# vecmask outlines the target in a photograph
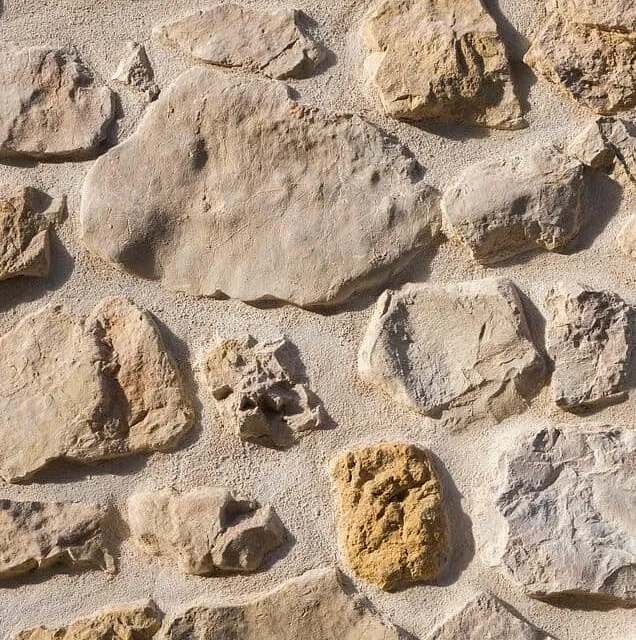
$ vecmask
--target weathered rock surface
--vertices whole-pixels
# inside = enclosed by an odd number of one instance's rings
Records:
[[[129,86],[138,90],[146,95],[148,101],[153,101],[158,97],[160,90],[154,79],[154,72],[145,48],[142,44],[131,41],[126,43],[125,48],[125,53],[112,79],[118,82]]]
[[[128,519],[133,538],[138,546],[147,553],[158,556],[167,556],[175,558],[186,573],[198,575],[208,575],[221,572],[239,572],[253,571],[259,568],[267,554],[281,544],[285,533],[283,526],[273,509],[268,506],[261,507],[257,502],[237,496],[229,490],[219,487],[196,488],[181,496],[168,489],[133,494],[128,501]]]
[[[295,640],[299,638],[323,640],[398,640],[401,636],[396,628],[382,620],[365,599],[343,588],[339,572],[334,569],[317,569],[287,581],[273,591],[251,601],[232,606],[194,606],[169,620],[159,635],[159,640],[207,640],[211,638],[240,638],[244,640]]]
[[[44,571],[55,565],[64,565],[81,569],[95,567],[111,571],[114,567],[113,561],[104,546],[101,526],[106,512],[98,506],[78,503],[23,502],[1,499],[0,504],[0,579],[11,578],[35,571]]]
[[[303,107],[290,99],[286,85],[268,80],[240,78],[202,67],[190,69],[148,110],[135,135],[99,159],[89,172],[83,190],[81,221],[84,242],[91,251],[143,277],[162,280],[168,287],[197,295],[227,296],[248,301],[273,298],[309,307],[341,302],[360,289],[385,280],[425,247],[430,247],[440,227],[437,192],[421,181],[421,169],[402,147],[388,140],[379,130],[355,116],[332,116]]]
[[[633,3],[628,0],[611,0],[605,3],[594,0],[562,0],[544,22],[524,58],[524,62],[556,85],[565,93],[599,114],[610,115],[636,107],[636,38]]]
[[[554,363],[552,379],[553,392],[557,405],[568,410],[600,406],[626,398],[625,379],[630,353],[630,307],[615,293],[604,291],[595,291],[583,286],[560,283],[549,292],[545,303],[549,314],[546,333],[546,348]]]
[[[573,604],[594,600],[599,604],[606,602],[621,606],[636,604],[636,557],[634,553],[636,542],[636,433],[632,430],[584,430],[580,427],[572,429],[545,429],[532,436],[513,449],[503,462],[506,476],[497,500],[498,507],[507,523],[506,541],[501,562],[529,595],[536,598]]]
[[[370,54],[365,65],[379,94],[386,112],[393,117],[411,120],[430,120],[451,124],[462,123],[502,129],[517,129],[525,126],[519,101],[515,95],[505,48],[498,34],[496,23],[479,0],[385,0],[371,10],[364,21],[363,32],[364,41]]]
[[[626,256],[636,261],[636,215],[632,215],[629,219],[620,232],[618,238],[619,247]]]
[[[0,280],[21,276],[45,276],[49,274],[51,258],[50,235],[50,227],[61,218],[65,208],[65,198],[52,200],[40,192],[30,187],[19,187],[15,186],[0,193]]]
[[[161,622],[161,614],[152,601],[110,607],[96,613],[91,617],[77,620],[65,627],[50,629],[40,627],[27,630],[18,633],[14,640],[151,640],[159,629]]]
[[[382,443],[344,453],[337,458],[333,467],[332,476],[339,508],[338,523],[340,542],[349,566],[361,578],[385,590],[392,590],[419,582],[434,580],[442,573],[450,554],[450,533],[443,502],[442,489],[428,453],[411,445],[395,443]]]
[[[309,77],[325,58],[325,50],[311,38],[303,27],[304,15],[298,10],[265,11],[232,3],[224,3],[193,14],[164,26],[159,30],[165,39],[199,60],[226,67],[241,67],[262,73],[274,79],[301,78]]]
[[[125,299],[112,298],[102,301],[88,318],[81,318],[61,306],[49,306],[24,318],[16,327],[0,338],[0,360],[6,364],[0,383],[0,474],[5,480],[14,482],[26,479],[53,460],[62,459],[87,462],[117,457],[138,452],[166,451],[174,447],[193,424],[193,412],[176,365],[164,345],[158,329],[152,317]]]
[[[583,165],[576,160],[563,154],[553,147],[536,145],[523,156],[478,162],[470,166],[460,174],[456,183],[445,192],[442,201],[442,211],[451,236],[455,236],[470,249],[474,259],[482,264],[492,264],[533,249],[555,250],[565,246],[579,233],[583,206]]]
[[[544,361],[534,346],[518,292],[511,280],[495,278],[447,285],[409,284],[398,290],[388,290],[380,297],[359,351],[358,370],[362,379],[385,391],[397,401],[429,415],[438,416],[446,409],[457,409],[456,413],[470,417],[490,416],[498,420],[526,408],[525,400],[537,390],[545,375]]]
[[[32,47],[27,49],[3,51],[0,66],[0,159],[27,157],[43,160],[82,159],[95,156],[105,138],[114,114],[112,94],[107,87],[98,83],[89,67],[83,62],[75,50],[46,47]]]
[[[522,619],[503,602],[493,596],[482,592],[477,595],[458,612],[447,620],[426,639],[429,640],[502,640],[555,640],[545,633],[537,629]]]
[[[218,412],[223,423],[233,429],[241,439],[269,446],[284,448],[291,446],[309,431],[326,427],[328,423],[328,417],[320,400],[306,385],[298,381],[287,365],[290,344],[285,338],[269,343],[258,343],[251,335],[243,338],[218,341],[208,353],[205,362],[205,377],[215,399]]]

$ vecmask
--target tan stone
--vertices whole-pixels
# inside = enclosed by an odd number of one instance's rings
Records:
[[[25,317],[16,327],[0,338],[0,361],[7,363],[5,374],[0,377],[0,475],[6,480],[14,482],[26,479],[53,460],[62,459],[86,462],[117,457],[139,452],[167,451],[173,448],[193,424],[194,415],[180,375],[152,317],[125,299],[112,298],[102,301],[88,318],[81,318],[61,306],[50,306]]]
[[[625,255],[633,260],[636,260],[636,215],[632,215],[628,220],[621,230],[618,236],[618,241],[620,249]]]
[[[228,490],[220,487],[202,487],[180,495],[168,489],[140,492],[132,495],[128,502],[128,520],[133,538],[138,547],[148,554],[175,558],[185,573],[200,575],[209,575],[221,572],[249,572],[259,568],[267,554],[281,544],[285,533],[283,526],[273,509],[268,506],[261,506],[255,501],[240,497]]]
[[[385,0],[370,11],[363,24],[363,38],[369,54],[365,65],[379,94],[386,113],[397,118],[412,120],[430,120],[452,124],[461,123],[503,129],[517,129],[525,126],[519,102],[515,95],[505,48],[498,34],[496,24],[480,0]]]
[[[332,476],[338,504],[338,524],[340,543],[348,564],[357,576],[387,591],[419,582],[435,580],[445,567],[450,553],[450,533],[443,502],[442,489],[428,453],[411,445],[395,443],[382,443],[344,453],[337,458],[332,468]]]
[[[113,572],[114,564],[104,545],[102,537],[102,523],[106,511],[95,505],[76,503],[52,503],[32,501],[16,501],[4,499],[0,501],[0,579],[6,579],[37,571],[45,571],[57,565],[63,565],[77,569],[100,568]]]
[[[154,72],[144,46],[132,41],[126,42],[124,55],[112,79],[117,82],[127,85],[138,90],[146,95],[148,101],[153,101],[158,97],[160,90],[154,79]]]

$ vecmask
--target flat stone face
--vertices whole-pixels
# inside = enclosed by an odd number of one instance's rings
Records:
[[[575,159],[564,155],[552,146],[535,146],[522,156],[478,162],[470,166],[460,174],[455,184],[445,192],[442,201],[442,210],[451,235],[456,237],[469,248],[474,259],[481,264],[493,264],[533,249],[555,250],[564,247],[580,230],[583,205],[583,165]]]
[[[632,215],[628,220],[619,233],[618,240],[619,246],[622,252],[628,257],[636,261],[636,215]]]
[[[78,620],[65,627],[50,629],[42,627],[22,631],[15,636],[14,640],[152,640],[161,625],[161,615],[153,602],[149,601],[142,603],[116,606],[105,609],[88,618]]]
[[[582,604],[590,601],[625,606],[636,604],[636,566],[634,556],[636,521],[636,433],[632,430],[609,429],[589,431],[579,427],[571,429],[544,429],[513,448],[502,462],[506,475],[497,499],[497,505],[507,524],[507,536],[501,563],[531,597],[570,604]]]
[[[176,494],[168,489],[133,494],[128,501],[128,518],[133,539],[140,549],[151,555],[174,557],[186,573],[198,575],[208,575],[221,572],[240,572],[253,571],[259,568],[267,554],[281,544],[285,532],[282,524],[273,509],[268,506],[261,507],[257,502],[236,496],[232,491],[218,487],[202,487],[181,495]]]
[[[393,117],[411,120],[429,120],[452,124],[465,124],[504,129],[517,129],[525,126],[520,105],[515,95],[505,48],[498,34],[496,24],[479,0],[385,0],[371,10],[363,23],[363,37],[369,56],[365,65],[379,94],[386,112]]]
[[[348,564],[357,576],[387,591],[421,582],[434,580],[442,573],[450,553],[450,532],[444,508],[441,486],[427,452],[410,445],[395,443],[383,443],[347,452],[336,459],[331,473],[338,504],[338,523],[340,543]]]
[[[106,512],[98,506],[78,503],[68,503],[24,502],[2,499],[0,503],[0,579],[8,579],[35,571],[45,571],[56,565],[63,565],[77,569],[100,568],[113,571],[115,564],[103,545],[101,525]]]
[[[502,640],[555,640],[549,636],[518,617],[506,604],[496,598],[485,593],[479,593],[460,611],[447,620],[425,640]]]
[[[30,187],[15,186],[0,193],[0,280],[21,276],[43,277],[49,275],[51,252],[49,235],[52,224],[61,218],[64,208],[64,198],[52,200],[40,192]]]
[[[549,292],[545,303],[549,314],[546,333],[546,345],[548,353],[554,362],[552,386],[556,404],[565,409],[574,410],[598,406],[626,399],[625,377],[630,354],[630,307],[616,294],[605,291],[595,291],[580,285],[567,285],[560,283]]]
[[[61,306],[47,307],[26,317],[12,330],[0,338],[0,361],[7,363],[5,374],[0,377],[0,474],[5,480],[13,482],[27,479],[53,460],[63,459],[87,462],[117,457],[138,452],[164,451],[172,449],[193,424],[194,416],[179,373],[151,316],[124,299],[112,298],[101,302],[88,318],[81,318]]]
[[[169,620],[158,635],[158,640],[208,640],[212,638],[239,638],[243,640],[295,640],[299,639],[334,640],[397,640],[402,637],[392,625],[384,622],[370,607],[365,599],[344,589],[338,571],[334,569],[317,569],[288,581],[273,591],[245,603],[231,606],[194,606]]]
[[[440,226],[437,192],[420,180],[420,166],[377,129],[356,116],[333,116],[300,106],[289,98],[287,86],[273,81],[240,78],[209,69],[195,67],[186,73],[148,110],[135,135],[97,160],[88,174],[83,190],[81,221],[83,239],[90,251],[142,277],[161,280],[167,287],[197,295],[224,295],[249,301],[275,298],[303,306],[327,305],[343,301],[358,290],[385,280],[407,263],[417,252],[431,246]]]
[[[148,101],[154,100],[158,97],[160,90],[154,80],[154,72],[144,46],[132,41],[126,42],[124,54],[116,71],[112,79],[118,82],[129,86],[138,90],[146,95]]]
[[[524,58],[524,62],[559,87],[560,91],[600,114],[609,115],[636,107],[636,38],[633,3],[629,0],[612,0],[602,3],[597,0],[566,0],[544,22]]]
[[[250,441],[269,446],[284,448],[291,446],[309,431],[326,427],[328,423],[328,417],[320,400],[305,384],[299,383],[285,361],[291,350],[289,341],[282,339],[268,343],[258,343],[251,335],[243,338],[218,341],[208,352],[205,363],[205,378],[212,391],[221,420],[243,440]]]
[[[78,159],[93,157],[106,137],[107,130],[114,117],[113,97],[110,90],[97,82],[91,70],[73,49],[57,49],[49,47],[32,47],[27,49],[3,51],[0,63],[0,159],[27,157],[43,160]]]
[[[542,382],[545,374],[544,362],[533,343],[518,291],[511,281],[504,277],[445,285],[409,284],[398,290],[387,290],[379,299],[359,351],[358,370],[363,380],[381,389],[399,402],[431,416],[439,417],[445,409],[454,409],[455,414],[466,419],[488,416],[499,419],[523,410],[526,406],[525,400],[534,393]]]
[[[166,40],[201,61],[227,67],[241,67],[262,73],[274,79],[303,78],[310,77],[325,57],[325,50],[308,36],[302,25],[303,19],[301,12],[294,10],[264,11],[232,3],[224,3],[178,20],[158,29]]]

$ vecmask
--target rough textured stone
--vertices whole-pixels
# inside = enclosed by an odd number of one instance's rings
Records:
[[[42,627],[26,630],[19,633],[14,640],[151,640],[159,629],[161,622],[161,615],[152,600],[135,604],[110,607],[96,613],[89,618],[79,619],[67,626],[54,629],[47,629]]]
[[[113,99],[110,90],[96,81],[92,72],[80,58],[75,50],[46,47],[32,47],[27,49],[3,51],[0,64],[0,158],[29,157],[45,160],[56,159],[80,159],[94,156],[106,137],[108,128],[114,117]]]
[[[169,556],[177,559],[182,569],[187,573],[198,575],[209,575],[220,572],[253,571],[259,568],[267,554],[281,544],[285,532],[282,524],[273,509],[268,506],[261,507],[257,502],[236,496],[232,491],[218,487],[196,488],[186,494],[178,495],[168,489],[152,492],[139,492],[130,497],[128,504],[129,525],[136,544],[147,553],[159,556]]]
[[[579,160],[583,164],[595,169],[610,170],[614,164],[615,156],[615,152],[613,146],[609,143],[604,134],[602,126],[602,120],[598,119],[587,127],[573,139],[568,148],[568,153]]]
[[[626,256],[636,261],[636,215],[632,215],[629,219],[620,232],[618,237],[619,247]]]
[[[259,343],[251,336],[238,339],[222,340],[215,344],[206,356],[205,369],[206,380],[211,389],[222,421],[236,432],[241,439],[271,446],[284,448],[292,445],[307,432],[327,426],[328,418],[321,402],[308,386],[299,382],[286,366],[291,345],[285,338],[269,343]]]
[[[0,504],[0,579],[12,578],[35,571],[44,571],[56,565],[64,565],[81,569],[95,567],[113,571],[114,567],[113,561],[103,545],[101,525],[106,512],[98,506],[78,503],[23,502],[1,499]]]
[[[562,248],[579,233],[583,206],[583,165],[550,146],[534,146],[523,156],[478,162],[470,166],[460,174],[456,183],[445,192],[442,201],[442,210],[449,229],[449,235],[458,237],[470,250],[474,259],[483,264],[493,264],[529,250],[540,248],[550,250]]]
[[[230,3],[225,3],[193,14],[169,24],[159,30],[165,39],[199,60],[227,67],[241,67],[260,72],[275,79],[304,78],[311,76],[316,68],[325,58],[325,50],[310,38],[303,27],[304,15],[296,10],[265,11]]]
[[[505,544],[501,562],[530,596],[570,604],[585,603],[591,600],[619,605],[636,604],[636,568],[634,550],[636,543],[636,432],[632,430],[584,430],[580,427],[572,429],[544,429],[523,442],[505,458],[506,476],[496,503],[507,523]]]
[[[292,102],[285,84],[261,79],[246,79],[200,67],[189,70],[148,110],[135,135],[99,159],[89,172],[83,190],[81,217],[83,240],[91,251],[143,277],[162,280],[168,287],[197,295],[224,295],[249,301],[274,298],[307,307],[341,302],[357,290],[387,279],[423,248],[430,247],[440,227],[437,192],[421,181],[421,169],[402,147],[387,139],[379,130],[355,116],[330,116]]]
[[[385,590],[392,590],[419,582],[434,580],[440,575],[450,554],[450,533],[443,503],[442,489],[429,456],[426,452],[411,445],[395,443],[382,443],[344,453],[336,459],[332,473],[339,508],[338,521],[340,542],[350,568],[361,578]]]
[[[633,4],[627,12],[622,5],[631,0],[612,0],[600,3],[595,0],[566,0],[558,4],[542,25],[523,61],[559,87],[563,93],[572,97],[599,114],[609,115],[636,107],[636,38]]]
[[[503,602],[493,596],[482,592],[478,594],[457,613],[448,619],[426,639],[429,640],[555,640],[545,633],[537,629],[522,619]]]
[[[537,389],[545,374],[544,362],[534,346],[518,291],[512,282],[503,278],[497,278],[445,285],[423,284],[410,284],[397,291],[388,290],[379,299],[359,352],[358,367],[360,377],[389,394],[397,401],[429,415],[439,416],[443,410],[454,408],[459,415],[467,417],[481,417],[485,415],[500,419],[525,408],[525,400]]]
[[[583,286],[560,283],[549,292],[545,303],[549,314],[546,336],[547,351],[554,362],[552,384],[555,401],[560,407],[570,410],[599,406],[626,398],[625,376],[630,354],[630,308],[617,294],[605,291],[595,291]]]
[[[411,120],[432,120],[445,123],[462,123],[502,129],[517,129],[525,126],[519,102],[515,95],[505,48],[499,37],[496,24],[480,0],[385,0],[371,10],[363,25],[364,41],[370,54],[365,65],[379,93],[386,112],[393,117]]]
[[[366,599],[343,588],[338,570],[332,569],[318,569],[306,573],[283,584],[271,592],[253,600],[233,606],[194,606],[168,621],[158,636],[158,640],[209,640],[213,638],[239,638],[243,640],[296,640],[300,638],[307,640],[398,640],[401,636],[393,626],[383,621],[373,610]]]
[[[88,318],[80,318],[61,306],[47,307],[26,317],[12,330],[0,338],[0,361],[8,363],[0,380],[0,476],[11,482],[27,479],[52,460],[61,459],[90,462],[139,452],[168,451],[193,424],[193,413],[180,376],[151,316],[124,299],[113,298],[102,301]]]
[[[53,199],[30,187],[13,187],[3,190],[0,196],[0,280],[21,276],[45,276],[49,274],[51,257],[50,238],[50,229],[52,224],[60,220],[65,208],[65,198]]]
[[[628,184],[631,182],[636,184],[636,136],[632,134],[634,123],[631,123],[631,131],[625,121],[617,118],[604,118],[600,120],[600,127],[605,138],[614,151],[618,161],[626,175]]]
[[[149,101],[153,101],[158,97],[160,90],[154,80],[154,72],[151,64],[149,60],[144,45],[131,41],[126,43],[124,56],[121,61],[113,77],[114,81],[127,85],[144,93]]]

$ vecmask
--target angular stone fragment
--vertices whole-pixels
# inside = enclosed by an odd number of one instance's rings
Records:
[[[594,407],[626,399],[625,376],[630,354],[630,307],[616,294],[605,291],[595,291],[583,286],[560,283],[549,291],[545,304],[549,314],[546,333],[546,345],[548,353],[554,362],[552,381],[553,392],[557,405],[568,410]]]
[[[56,565],[64,565],[78,569],[95,567],[113,571],[114,563],[104,546],[101,526],[106,512],[99,506],[77,503],[22,502],[2,499],[0,503],[0,579],[12,578],[35,571],[44,571]]]
[[[117,82],[128,85],[146,94],[148,101],[153,101],[158,97],[160,90],[154,80],[154,72],[148,57],[144,45],[131,41],[126,43],[125,53],[112,79]]]
[[[618,235],[618,241],[620,248],[625,255],[631,259],[636,260],[636,215],[632,215],[629,219]]]
[[[81,212],[82,238],[91,251],[145,278],[160,279],[170,288],[196,295],[226,296],[251,301],[273,298],[308,307],[342,302],[358,290],[385,280],[405,265],[419,251],[431,246],[439,230],[438,192],[421,181],[421,168],[407,152],[357,116],[333,116],[303,107],[291,100],[285,84],[261,79],[246,79],[200,67],[189,70],[148,110],[136,134],[94,163],[84,184]]]
[[[114,606],[102,610],[87,618],[77,620],[67,626],[54,629],[40,627],[22,631],[15,636],[14,640],[151,640],[159,629],[161,625],[161,615],[154,602],[149,601],[134,604]]]
[[[501,129],[517,129],[525,126],[520,105],[515,94],[504,44],[499,37],[496,24],[480,0],[384,0],[367,15],[363,27],[364,42],[370,54],[365,65],[379,93],[386,112],[393,117],[410,120],[429,120],[452,124],[462,123]]]
[[[308,35],[303,27],[303,13],[296,10],[265,11],[232,3],[224,3],[193,14],[162,27],[159,31],[166,40],[201,61],[227,67],[242,67],[276,79],[303,78],[309,77],[325,58],[325,50]]]
[[[518,291],[510,280],[503,278],[489,279],[445,285],[425,284],[409,284],[398,290],[388,290],[380,297],[359,351],[358,370],[362,379],[386,392],[397,401],[429,415],[439,417],[444,410],[453,408],[469,417],[489,416],[500,419],[526,408],[525,400],[535,392],[543,381],[545,373],[544,361],[534,346]]]
[[[502,640],[555,640],[545,633],[537,629],[522,619],[503,602],[493,596],[482,592],[465,605],[463,609],[448,619],[426,639],[429,640]]]
[[[193,412],[176,365],[164,345],[158,329],[152,317],[125,299],[112,298],[102,301],[87,319],[78,317],[62,306],[49,306],[26,317],[13,329],[0,338],[0,361],[6,363],[0,382],[0,476],[12,482],[26,479],[53,460],[63,459],[87,462],[117,457],[139,452],[166,451],[172,449],[193,424]]]
[[[261,507],[257,502],[240,497],[228,490],[220,487],[204,487],[179,496],[169,489],[136,493],[128,500],[128,519],[133,538],[138,546],[147,553],[158,556],[168,556],[176,559],[183,570],[187,573],[198,575],[209,575],[221,572],[249,572],[259,568],[267,554],[281,544],[285,534],[285,529],[271,506]]]
[[[32,47],[27,49],[3,51],[0,64],[0,159],[27,157],[43,160],[82,159],[93,157],[106,137],[108,128],[114,117],[113,98],[110,90],[97,82],[92,72],[73,49],[57,49],[49,47]]]
[[[208,640],[212,638],[239,638],[243,640],[295,640],[299,639],[334,640],[398,640],[402,636],[395,627],[383,621],[364,598],[343,587],[340,574],[336,569],[317,569],[285,582],[275,590],[247,602],[226,606],[194,606],[175,616],[165,624],[157,640]]]
[[[340,542],[348,564],[359,577],[387,591],[417,583],[436,579],[445,567],[450,553],[450,533],[443,502],[442,489],[428,453],[411,445],[395,443],[382,443],[344,453],[337,458],[332,469],[332,476],[338,504],[338,523]]]
[[[636,183],[636,136],[632,134],[625,121],[617,118],[602,118],[600,124],[601,129],[605,138],[614,151],[618,161],[631,182]],[[635,123],[631,123],[632,127]]]
[[[569,604],[581,604],[590,600],[622,606],[636,605],[636,559],[634,552],[636,541],[636,432],[632,430],[585,430],[580,427],[572,429],[544,429],[521,443],[502,461],[507,473],[496,503],[507,523],[505,544],[501,562],[530,597]]]
[[[291,446],[301,437],[311,430],[323,428],[328,425],[328,418],[321,401],[306,385],[298,382],[288,369],[285,356],[290,344],[285,338],[269,343],[258,343],[251,335],[238,339],[223,340],[216,343],[207,355],[205,363],[206,382],[210,385],[222,422],[232,428],[241,439],[269,446],[284,448]]]
[[[458,237],[470,250],[474,259],[481,264],[493,264],[533,249],[555,250],[565,246],[579,233],[583,206],[583,165],[552,147],[536,145],[523,156],[478,162],[470,166],[460,174],[456,183],[445,192],[442,201],[442,209],[450,235]]]
[[[30,187],[14,187],[4,190],[0,195],[0,280],[21,276],[47,276],[50,269],[51,254],[50,241],[50,229],[53,223],[59,221],[65,208],[65,198],[52,200],[40,192]]]

